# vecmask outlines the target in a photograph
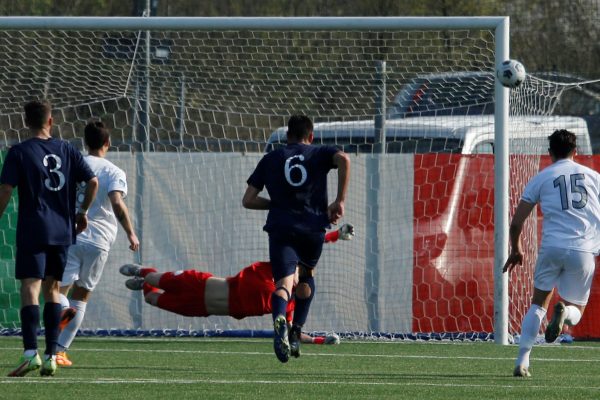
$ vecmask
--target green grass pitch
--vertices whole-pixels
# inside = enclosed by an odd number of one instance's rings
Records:
[[[22,351],[20,337],[2,337],[0,341],[0,355],[2,375],[0,379],[0,399],[31,399],[35,398],[68,400],[97,399],[159,399],[170,400],[193,399],[436,399],[589,399],[600,398],[600,343],[583,342],[566,345],[544,345],[535,347],[532,356],[532,379],[520,379],[511,377],[517,346],[500,346],[490,343],[358,342],[344,339],[339,346],[303,345],[300,359],[292,359],[286,364],[279,363],[272,352],[272,342],[265,339],[211,339],[77,338],[70,354],[74,366],[59,369],[54,377],[43,378],[35,371],[22,378],[9,378],[5,376],[16,363]],[[39,337],[42,351],[44,338]]]

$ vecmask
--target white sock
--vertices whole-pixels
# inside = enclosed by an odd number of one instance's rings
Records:
[[[71,300],[71,307],[75,308],[77,311],[74,318],[70,322],[63,330],[60,334],[57,343],[59,347],[59,350],[64,351],[69,348],[76,335],[77,332],[84,318],[87,303],[82,301],[75,300]]]
[[[59,301],[63,309],[66,308],[70,307],[70,303],[69,300],[64,294],[60,293],[59,294]]]
[[[527,368],[529,367],[529,359],[530,353],[539,332],[542,321],[546,314],[546,310],[538,305],[532,304],[522,321],[520,344],[519,345],[519,354],[515,363],[517,366],[521,365]]]
[[[582,316],[582,314],[578,307],[572,305],[568,305],[565,309],[566,313],[565,323],[570,326],[574,326],[577,325],[580,320]]]

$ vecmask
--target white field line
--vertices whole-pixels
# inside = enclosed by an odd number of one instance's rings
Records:
[[[385,354],[351,354],[329,353],[304,353],[302,357],[328,357],[351,358],[375,358],[379,359],[383,358],[394,359],[424,359],[441,360],[450,359],[473,360],[486,360],[497,361],[514,360],[514,357],[492,357],[470,356],[448,356],[426,355],[403,355],[399,354],[395,355]],[[204,355],[238,355],[261,356],[273,356],[273,352],[239,351],[222,351],[163,349],[152,349],[151,353],[166,353],[170,354],[177,353],[183,354],[183,353]],[[596,363],[600,359],[562,358],[541,358],[531,357],[537,362],[589,362]],[[142,349],[119,349],[111,348],[110,352],[137,353],[146,353],[150,350]],[[106,348],[77,348],[72,352],[107,352]],[[0,347],[0,350],[22,350],[22,347]]]
[[[73,378],[31,378],[23,377],[21,378],[0,378],[0,384],[18,384],[22,383],[29,384],[60,384],[62,385],[76,382],[86,384],[123,384],[127,385],[132,384],[156,384],[160,385],[167,384],[176,384],[180,385],[201,384],[234,385],[260,384],[269,385],[277,384],[282,385],[306,385],[306,381],[302,380],[294,381],[290,381],[285,379],[279,380],[257,380],[245,379],[241,380],[227,379],[143,379],[139,378],[127,379],[117,379],[105,378],[95,379]],[[450,387],[461,388],[459,387],[499,388],[512,389],[510,388],[522,389],[524,385],[518,384],[475,384],[471,382],[462,384],[458,383],[411,382],[380,382],[374,381],[368,382],[352,380],[348,381],[312,381],[310,385],[332,385],[355,386],[395,386],[404,387],[408,386],[421,387]],[[600,390],[599,386],[573,386],[568,384],[564,386],[552,386],[553,390],[561,389],[570,390],[576,389],[585,390]],[[527,385],[527,388],[531,388],[548,389],[548,385]]]
[[[139,337],[124,336],[122,337],[113,336],[77,336],[76,341],[100,341],[115,340],[121,342],[126,342],[130,341],[136,343],[150,342],[171,343],[192,343],[205,341],[210,342],[249,343],[256,343],[261,341],[270,342],[272,338],[257,337],[253,338],[225,337]],[[425,341],[421,340],[381,339],[373,339],[369,340],[341,338],[341,343],[356,344],[400,345],[411,346],[417,345],[432,346],[466,346],[494,344],[490,342],[478,341],[459,341],[437,340]],[[566,349],[573,348],[586,349],[600,351],[600,346],[593,346],[579,345],[570,343],[566,344],[556,343],[536,343],[535,348],[561,348]],[[18,339],[22,336],[0,336],[0,343],[4,340]],[[518,344],[511,344],[506,347],[518,347]],[[43,335],[38,337],[42,339]]]
[[[182,343],[211,342],[246,343],[256,343],[262,341],[269,342],[273,339],[260,337],[253,338],[219,337],[127,337],[105,336],[77,336],[76,341],[100,341],[115,340],[121,342],[126,342],[141,343],[145,342],[154,343]],[[394,345],[415,346],[413,345],[434,346],[470,346],[477,345],[494,344],[490,342],[478,341],[459,341],[437,340],[428,341],[414,340],[388,340],[380,339],[366,340],[341,338],[341,343],[361,345],[363,344]],[[591,346],[570,343],[566,344],[556,343],[536,343],[535,348],[542,348],[585,349],[600,351],[600,346]],[[0,336],[0,344],[4,340],[18,339],[21,336]],[[506,347],[518,347],[518,344],[511,344]],[[42,339],[43,335],[38,338]]]

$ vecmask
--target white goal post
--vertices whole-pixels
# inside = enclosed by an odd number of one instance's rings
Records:
[[[140,61],[140,66],[151,63],[150,50],[152,31],[258,31],[262,32],[279,31],[319,32],[330,31],[436,31],[459,30],[487,30],[493,33],[493,63],[497,66],[509,57],[509,17],[491,16],[487,17],[267,17],[64,17],[0,17],[0,31],[92,31],[99,32],[124,31],[147,32],[146,49],[140,48],[135,50],[146,54],[146,61]],[[494,239],[494,341],[499,344],[509,344],[508,279],[502,272],[508,249],[509,196],[511,192],[509,185],[509,90],[503,87],[495,79],[494,146]],[[135,161],[128,172],[130,180],[136,180],[130,175],[134,170],[139,174],[136,185],[138,189],[144,186],[145,173],[135,169]],[[151,122],[149,100],[145,105],[145,113],[136,114],[136,118],[146,118],[145,127],[159,122]],[[137,162],[146,162],[144,156],[150,149],[146,140]],[[141,100],[146,89],[148,100],[150,88],[145,88],[142,83],[136,90]],[[131,200],[147,207],[146,199],[136,199],[135,194]],[[184,205],[190,200],[172,198],[173,203]],[[377,254],[382,258],[388,257],[385,248],[381,247]],[[243,179],[230,184],[241,187],[245,184]],[[493,72],[494,65],[486,65],[486,72]],[[359,231],[368,232],[368,227],[356,226]],[[135,127],[137,123],[145,123],[137,120],[129,123]],[[172,246],[177,246],[177,238],[173,238]],[[183,82],[180,97],[185,95]],[[428,46],[426,41],[415,46]],[[382,228],[375,225],[371,227],[376,231]],[[89,95],[82,103],[90,103]],[[190,46],[197,42],[191,37]],[[382,311],[375,306],[375,314]],[[209,172],[218,176],[218,170]],[[349,48],[354,45],[349,39]],[[234,189],[232,196],[238,196]],[[266,235],[261,240],[266,243]],[[177,327],[185,326],[186,321]],[[336,329],[328,326],[323,329]],[[384,167],[378,164],[378,170]],[[150,211],[141,211],[146,215]],[[146,138],[150,137],[147,129]],[[240,269],[246,264],[239,264]],[[206,173],[199,170],[198,174]],[[248,263],[255,260],[247,259]],[[210,271],[211,265],[206,267]]]

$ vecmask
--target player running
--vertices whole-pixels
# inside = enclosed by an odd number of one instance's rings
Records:
[[[350,158],[336,146],[311,146],[314,138],[313,124],[309,117],[302,115],[294,115],[288,120],[287,145],[264,155],[247,181],[248,185],[241,202],[245,208],[257,210],[269,210],[264,229],[269,234],[269,254],[275,286],[271,301],[274,326],[274,351],[280,362],[288,362],[289,356],[300,357],[299,335],[306,320],[315,291],[315,282],[312,273],[300,276],[296,290],[294,315],[289,337],[285,314],[294,283],[296,267],[300,265],[311,271],[316,266],[321,255],[325,229],[343,217],[350,174]],[[334,201],[328,205],[327,176],[331,169],[338,169],[337,195]],[[266,188],[269,198],[258,195]]]
[[[525,221],[538,202],[544,217],[541,243],[534,274],[534,290],[531,306],[522,321],[519,351],[513,375],[517,377],[531,377],[529,369],[530,354],[541,325],[546,314],[553,290],[556,286],[561,299],[555,306],[552,319],[546,329],[545,336],[546,342],[554,342],[560,334],[564,324],[574,326],[580,321],[589,297],[595,266],[594,256],[600,249],[600,174],[593,170],[574,161],[576,150],[576,135],[566,130],[557,130],[549,138],[549,152],[553,163],[531,179],[525,188],[510,225],[511,252],[502,271],[506,272],[523,263],[523,255],[519,238]]]
[[[96,195],[98,181],[78,150],[67,142],[51,136],[53,119],[49,102],[31,101],[24,106],[26,124],[32,137],[11,147],[6,157],[0,177],[0,217],[4,212],[14,188],[18,188],[18,216],[16,238],[15,276],[20,282],[21,309],[20,314],[24,352],[17,366],[8,376],[19,377],[39,368],[41,376],[53,376],[56,370],[56,345],[61,308],[59,301],[58,283],[62,278],[69,246],[74,243],[76,235],[87,227],[87,210]],[[37,332],[40,319],[39,298],[41,291],[44,297],[43,318],[45,330],[46,346],[43,361],[38,354],[37,345]],[[76,192],[77,182],[87,182],[87,188],[80,205],[76,210]]]
[[[231,316],[238,319],[253,316],[261,316],[272,312],[271,297],[275,284],[269,262],[254,262],[234,276],[225,278],[216,277],[209,273],[193,270],[159,273],[156,269],[133,264],[125,264],[119,269],[123,275],[135,277],[126,281],[126,286],[132,290],[144,290],[145,301],[154,306],[180,315],[192,317],[206,317],[212,315]],[[354,227],[350,224],[344,224],[338,230],[330,232],[325,236],[325,243],[335,243],[338,239],[351,240],[354,235]],[[340,342],[336,334],[325,337],[311,337],[303,333],[300,339],[303,343],[328,344],[336,344]],[[287,321],[290,321],[295,305],[293,300],[287,304]],[[300,267],[298,273],[300,277],[313,271],[309,269]]]
[[[83,158],[98,178],[99,184],[96,198],[90,207],[88,215],[89,225],[87,230],[77,236],[76,244],[69,248],[66,267],[60,286],[61,300],[66,311],[75,311],[73,315],[64,311],[63,320],[64,326],[58,339],[57,356],[57,365],[68,366],[72,364],[67,355],[67,350],[71,345],[83,320],[90,297],[100,280],[107,260],[109,251],[117,236],[118,224],[122,226],[126,234],[132,251],[138,251],[139,241],[134,231],[124,199],[127,194],[127,184],[125,172],[105,158],[110,146],[110,132],[101,121],[91,121],[85,126],[84,133],[85,144],[89,154]],[[72,289],[69,300],[64,296]],[[80,191],[85,190],[85,185],[80,185]]]

